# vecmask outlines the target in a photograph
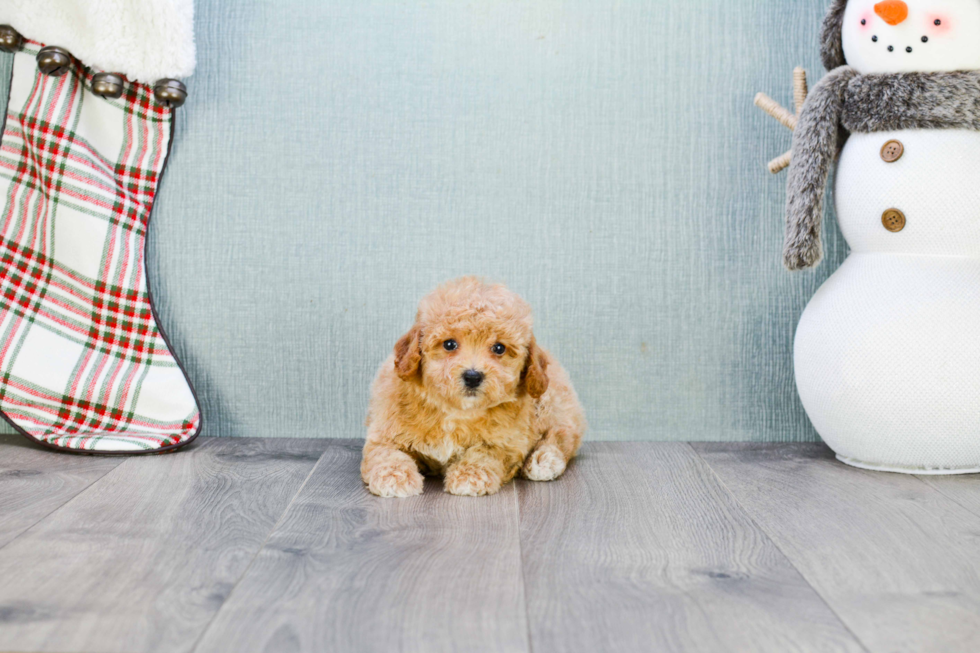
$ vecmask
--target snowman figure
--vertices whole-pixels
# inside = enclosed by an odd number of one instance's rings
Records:
[[[920,474],[980,473],[980,0],[835,0],[823,26],[822,58],[830,73],[809,93],[796,121],[788,185],[785,265],[792,270],[812,267],[821,260],[820,227],[825,187],[834,159],[838,160],[834,195],[839,226],[851,250],[848,258],[817,292],[802,315],[796,334],[794,358],[798,392],[813,425],[842,462],[867,469]]]

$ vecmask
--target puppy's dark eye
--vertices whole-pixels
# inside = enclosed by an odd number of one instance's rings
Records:
[[[491,348],[492,352],[497,355],[503,355],[506,351],[506,346],[500,343],[496,343]]]
[[[443,346],[445,350],[449,351],[453,351],[458,348],[458,344],[454,339],[451,339],[444,341]]]

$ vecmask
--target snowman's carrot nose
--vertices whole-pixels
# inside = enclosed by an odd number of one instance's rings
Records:
[[[903,0],[886,0],[875,5],[875,11],[884,21],[890,25],[895,26],[900,24],[906,20],[908,16],[908,5]]]

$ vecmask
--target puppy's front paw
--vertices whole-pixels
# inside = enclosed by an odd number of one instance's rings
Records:
[[[445,480],[445,490],[451,494],[463,496],[481,496],[493,494],[499,491],[502,483],[499,475],[483,467],[470,463],[457,463],[447,474]]]
[[[370,492],[380,497],[387,498],[405,498],[422,494],[424,482],[423,477],[415,467],[406,465],[390,464],[374,468],[364,479]]]
[[[537,448],[526,460],[523,468],[524,476],[530,480],[542,482],[554,480],[563,474],[566,468],[565,456],[557,446],[549,444]]]

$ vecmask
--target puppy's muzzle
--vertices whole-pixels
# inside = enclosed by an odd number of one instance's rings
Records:
[[[467,389],[472,390],[476,390],[482,383],[485,377],[483,373],[474,369],[470,369],[462,372],[462,379]]]

